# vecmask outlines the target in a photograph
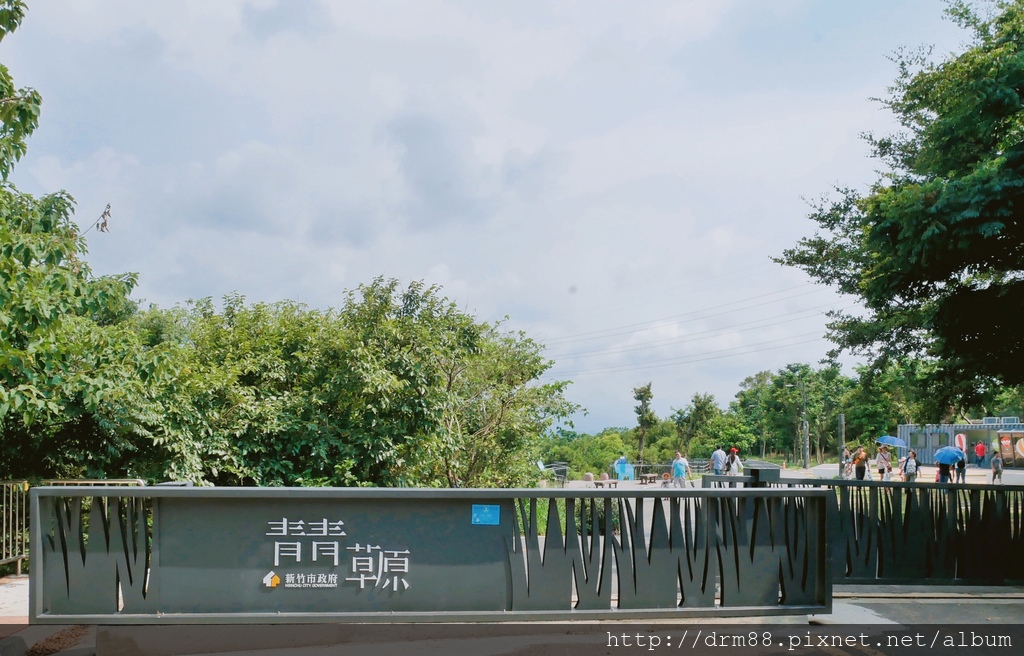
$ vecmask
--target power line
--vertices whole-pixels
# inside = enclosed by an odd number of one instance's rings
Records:
[[[826,304],[798,312],[759,319],[733,325],[727,328],[708,330],[677,337],[664,338],[625,346],[616,346],[588,351],[544,353],[548,358],[569,358],[582,357],[605,354],[626,353],[675,344],[680,344],[704,340],[725,334],[743,332],[802,320],[821,314],[822,308],[839,309],[845,309],[853,305],[846,305],[836,308],[834,304]],[[787,318],[767,323],[762,322],[782,316]],[[740,326],[750,326],[747,328],[737,328]]]
[[[705,319],[728,314],[737,310],[737,308],[711,314],[700,314],[714,309],[732,306],[749,301],[771,296],[806,287],[808,283],[793,287],[742,299],[728,303],[722,303],[711,307],[643,322],[618,326],[601,330],[582,333],[544,340],[546,345],[569,343],[599,339],[603,337],[611,337],[635,332],[634,328],[642,326],[649,326],[653,323],[678,319],[685,319],[685,321],[694,321],[700,319]],[[827,288],[817,287],[812,290],[748,305],[738,308],[744,310],[771,304],[816,293]]]
[[[613,373],[676,366],[680,365],[751,354],[810,343],[827,339],[817,331],[785,337],[747,345],[741,348],[770,344],[783,340],[818,335],[817,338],[803,341],[738,352],[729,352],[733,349],[725,349],[717,351],[709,351],[708,354],[721,353],[723,355],[707,355],[707,357],[700,357],[682,356],[665,360],[630,364],[618,365],[573,371],[553,373],[548,378],[562,378],[566,376],[573,376],[600,373]]]

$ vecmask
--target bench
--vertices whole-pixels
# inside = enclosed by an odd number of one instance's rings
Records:
[[[651,484],[655,483],[658,479],[658,475],[653,473],[645,473],[640,475],[640,480],[641,484]]]
[[[606,485],[610,488],[617,488],[618,480],[614,479],[608,479],[604,480],[594,480],[593,482],[596,488],[602,488],[606,486]]]

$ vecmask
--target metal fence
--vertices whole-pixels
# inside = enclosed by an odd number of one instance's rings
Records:
[[[1024,551],[1024,486],[973,484],[952,484],[803,479],[780,479],[777,485],[791,489],[828,488],[833,492],[827,497],[834,582],[846,583],[1024,585],[1024,561],[1020,556]]]
[[[672,464],[632,464],[636,478],[644,474],[655,474],[659,476],[665,473],[672,473]],[[710,459],[698,459],[694,458],[687,461],[692,475],[699,476],[713,473],[713,468]],[[782,470],[779,465],[755,459],[751,459],[744,463],[745,468],[777,469]],[[615,474],[614,465],[610,465],[608,471],[611,475]]]
[[[368,622],[507,621],[830,613],[832,570],[826,532],[826,490],[707,490],[631,489],[627,490],[533,489],[99,488],[45,487],[31,490],[32,540],[30,620],[39,623],[53,623]]]
[[[0,510],[3,526],[2,542],[0,542],[0,564],[16,563],[16,574],[20,575],[22,562],[28,557],[28,493],[29,485],[27,481],[2,481],[0,485]]]
[[[0,564],[16,563],[16,575],[22,575],[22,562],[29,558],[29,495],[30,483],[24,479],[14,481],[0,481],[0,521],[3,527],[2,539],[0,539]],[[94,480],[73,479],[69,480],[47,480],[40,483],[45,486],[145,486],[144,481],[140,479]]]
[[[39,483],[40,486],[87,486],[91,487],[108,486],[145,486],[145,482],[141,479],[56,479],[52,480],[44,480]]]

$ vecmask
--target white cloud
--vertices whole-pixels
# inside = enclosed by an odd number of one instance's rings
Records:
[[[238,290],[256,300],[294,299],[320,306],[339,304],[344,290],[381,275],[442,284],[449,297],[487,321],[505,317],[561,354],[554,374],[573,372],[572,397],[592,410],[584,428],[633,424],[631,387],[653,380],[657,412],[684,405],[695,392],[712,392],[725,404],[745,376],[796,361],[817,362],[829,345],[813,337],[833,296],[768,260],[810,230],[801,196],[817,197],[835,182],[864,183],[874,175],[858,133],[891,125],[868,96],[881,94],[894,72],[883,56],[901,44],[951,39],[930,0],[894,4],[867,0],[854,10],[825,3],[700,0],[641,3],[564,1],[507,3],[378,0],[363,2],[49,0],[33,3],[23,28],[3,42],[15,79],[45,93],[43,123],[15,177],[34,194],[66,187],[78,200],[82,226],[112,203],[111,234],[89,236],[92,267],[99,272],[139,271],[139,295],[162,305]]]

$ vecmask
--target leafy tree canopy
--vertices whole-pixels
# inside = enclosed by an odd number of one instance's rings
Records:
[[[963,2],[952,2],[946,14],[971,33],[971,44],[965,52],[935,63],[928,52],[900,52],[895,58],[899,73],[882,104],[892,112],[904,130],[894,135],[865,137],[884,170],[866,194],[842,187],[836,198],[818,204],[811,216],[821,230],[785,252],[777,261],[806,270],[815,279],[861,299],[865,313],[835,314],[828,328],[839,348],[870,356],[880,371],[891,361],[912,357],[936,360],[932,393],[948,402],[970,403],[977,400],[979,388],[992,384],[1013,385],[1024,383],[1024,325],[1015,318],[1024,301],[1024,1],[995,2],[996,11],[988,18]]]

